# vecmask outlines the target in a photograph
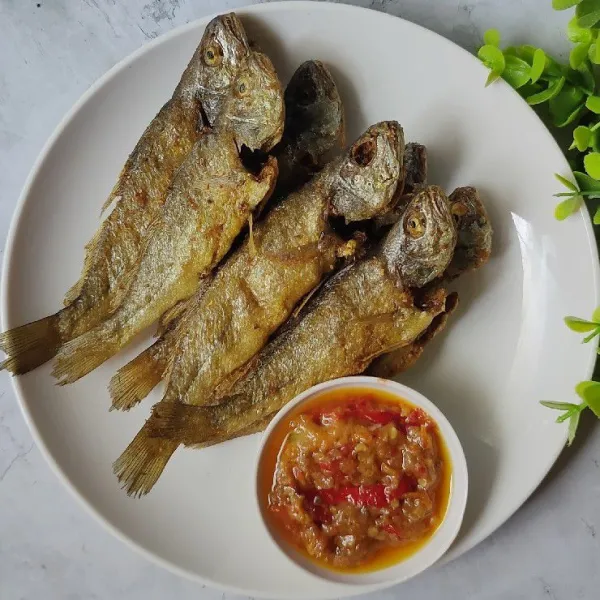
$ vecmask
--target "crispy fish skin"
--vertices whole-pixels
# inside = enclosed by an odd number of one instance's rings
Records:
[[[456,189],[449,197],[450,209],[456,224],[458,235],[456,248],[451,262],[442,277],[442,285],[445,285],[463,274],[481,268],[490,258],[493,232],[487,212],[476,189],[472,187],[462,187]],[[396,376],[413,366],[431,340],[445,328],[449,317],[458,307],[458,295],[454,293],[448,296],[444,312],[437,316],[425,333],[411,344],[379,357],[370,365],[368,373],[375,376],[389,378]]]
[[[0,367],[18,375],[31,370],[53,357],[61,345],[95,326],[118,306],[140,254],[143,237],[153,219],[159,214],[174,176],[203,130],[203,112],[211,124],[221,110],[226,92],[230,88],[241,61],[249,52],[248,42],[242,26],[234,13],[217,17],[210,22],[197,49],[173,94],[144,132],[127,161],[105,204],[105,209],[115,201],[116,205],[87,246],[82,276],[66,295],[64,308],[54,315],[0,334],[0,348],[10,356]]]
[[[457,308],[459,303],[458,294],[455,291],[447,296],[445,302],[443,311],[435,317],[429,327],[416,340],[409,344],[384,355],[380,356],[373,361],[367,370],[367,374],[378,377],[385,378],[392,378],[407,370],[413,366],[422,355],[427,345],[440,333],[445,329],[448,320],[451,315]]]
[[[279,204],[256,229],[252,245],[248,239],[237,254],[220,269],[213,283],[196,305],[187,313],[173,353],[174,358],[167,379],[167,387],[164,400],[199,405],[214,402],[229,384],[228,376],[252,358],[266,343],[269,337],[290,315],[295,305],[335,268],[337,257],[348,252],[346,243],[330,230],[328,216],[328,204],[341,188],[347,196],[346,178],[360,179],[365,189],[369,189],[373,195],[392,197],[398,182],[397,178],[381,178],[381,171],[392,163],[390,156],[403,146],[401,129],[394,123],[383,123],[374,126],[358,139],[345,156],[329,165],[306,186]],[[351,171],[348,158],[354,155],[357,146],[373,144],[374,139],[381,152],[367,164],[355,164]],[[374,181],[384,181],[383,187],[374,185]],[[402,157],[396,154],[396,163],[401,163]],[[361,203],[364,199],[359,197],[354,202]]]
[[[57,357],[53,374],[61,384],[70,383],[85,375],[116,353],[137,334],[178,302],[191,296],[198,286],[199,278],[208,274],[226,253],[255,208],[272,194],[277,175],[277,162],[271,156],[258,175],[251,174],[243,165],[238,149],[245,145],[252,149],[268,150],[280,139],[283,127],[283,93],[272,64],[265,55],[254,51],[242,64],[226,107],[213,130],[200,139],[178,172],[160,215],[150,227],[138,269],[119,308],[101,324],[62,347]]]
[[[345,155],[333,161],[302,188],[277,205],[257,227],[255,232],[219,271],[214,280],[195,305],[190,307],[179,325],[134,365],[146,376],[157,375],[156,366],[168,356],[174,356],[167,377],[167,387],[164,400],[197,405],[212,403],[231,385],[231,375],[265,345],[268,338],[290,315],[295,305],[314,288],[336,267],[336,258],[353,250],[331,231],[329,223],[332,200],[341,192],[349,206],[351,189],[355,194],[351,210],[365,202],[379,210],[390,202],[398,185],[402,161],[403,135],[401,127],[396,122],[383,122],[373,126],[357,140]],[[122,387],[118,378],[112,387],[113,408],[129,408],[138,395],[116,396]],[[356,162],[354,158],[363,146],[376,149],[369,161]],[[144,379],[134,391],[146,391],[149,384]],[[360,185],[349,186],[348,181],[361,181]],[[168,344],[171,348],[167,351],[162,347]]]
[[[331,156],[333,151],[345,145],[345,121],[343,104],[336,85],[326,66],[321,61],[310,60],[301,64],[290,79],[285,91],[286,118],[283,139],[273,153],[278,157],[280,172],[276,192],[278,196],[283,197],[310,179],[314,173],[323,167]]]
[[[280,172],[273,200],[269,204],[274,204],[291,190],[307,182],[316,169],[322,168],[332,152],[341,149],[344,143],[344,126],[343,105],[334,81],[325,66],[317,61],[306,61],[296,70],[285,91],[286,124],[281,142],[272,151],[277,158]],[[175,322],[161,324],[162,330],[159,339],[132,361],[120,369],[111,380],[109,388],[112,399],[112,408],[127,410],[143,399],[162,379],[176,343]],[[311,256],[306,258],[304,267],[299,261],[300,251],[294,268],[299,272],[302,268],[309,269],[312,262],[319,271],[335,260],[337,242],[330,236],[327,244],[317,235],[318,231],[325,231],[323,217],[326,207],[322,198],[314,203],[315,210],[308,214],[300,206],[296,212],[291,207],[269,220],[279,224],[282,217],[301,221],[296,228],[298,236],[294,242],[297,247],[312,245]],[[231,273],[233,285],[239,292],[243,274],[237,273],[252,252],[250,266],[256,274],[261,260],[268,266],[274,259],[256,255],[258,237],[266,235],[272,239],[278,229],[259,225],[252,245],[238,252],[220,272],[216,285],[218,293],[212,289],[211,298],[233,299],[236,295],[223,283],[227,273]],[[198,304],[201,296],[211,286],[207,286],[176,311],[180,317],[187,308]],[[283,268],[286,264],[276,263],[276,267]],[[326,187],[320,186],[319,191],[325,193]],[[292,297],[298,294],[292,289]],[[169,315],[165,321],[174,319]],[[237,268],[228,264],[235,263]],[[318,251],[322,254],[320,261]]]
[[[374,220],[375,230],[382,230],[394,224],[399,220],[412,196],[419,187],[425,185],[427,181],[428,169],[428,159],[427,150],[424,145],[416,143],[408,143],[405,148],[404,156],[405,156],[404,164],[405,174],[403,187],[397,191],[396,199],[393,207],[387,212]]]
[[[458,230],[458,239],[455,253],[447,271],[444,275],[445,280],[451,281],[465,273],[481,268],[488,262],[492,249],[493,230],[488,214],[476,188],[469,186],[457,188],[449,197],[452,213]]]
[[[157,480],[172,454],[180,444],[191,446],[211,443],[237,435],[246,430],[256,427],[300,392],[317,383],[338,377],[362,372],[376,356],[412,342],[424,331],[444,308],[446,291],[440,288],[429,299],[429,305],[420,308],[415,305],[412,292],[403,284],[404,270],[413,278],[415,270],[403,256],[398,267],[391,268],[391,248],[408,253],[414,261],[424,261],[424,268],[416,269],[423,277],[417,284],[423,285],[444,271],[455,248],[444,239],[448,230],[456,242],[456,234],[445,195],[437,188],[429,188],[417,194],[400,222],[392,229],[375,255],[357,262],[332,277],[306,307],[298,319],[292,319],[252,361],[250,366],[218,405],[201,407],[191,406],[178,402],[161,402],[156,405],[149,420],[114,465],[114,471],[130,496],[147,494]],[[422,257],[424,247],[437,257],[436,268],[428,256]],[[423,226],[417,230],[410,222],[417,217]],[[406,237],[420,242],[413,244],[401,240]],[[429,223],[433,218],[444,223]]]

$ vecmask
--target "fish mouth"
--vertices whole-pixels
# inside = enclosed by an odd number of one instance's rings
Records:
[[[240,42],[249,51],[251,51],[245,30],[241,22],[235,13],[232,12],[216,18],[221,24],[225,33]]]
[[[353,145],[350,154],[353,161],[358,165],[362,167],[368,166],[374,159],[377,153],[377,142],[375,137],[369,137],[368,139],[359,142]]]

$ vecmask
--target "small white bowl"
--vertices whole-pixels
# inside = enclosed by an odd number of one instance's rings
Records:
[[[457,535],[462,522],[468,493],[468,477],[466,461],[461,444],[452,426],[443,414],[433,403],[418,392],[395,381],[365,376],[356,376],[336,379],[315,386],[300,394],[280,411],[267,427],[260,445],[256,468],[255,493],[261,518],[272,540],[289,559],[311,573],[334,582],[355,585],[369,585],[401,583],[420,573],[438,561],[448,549]],[[328,569],[312,561],[285,540],[269,520],[260,489],[260,474],[265,448],[275,428],[297,406],[325,392],[344,387],[381,390],[424,410],[436,423],[450,458],[452,471],[450,487],[450,496],[444,519],[427,543],[406,559],[383,569],[360,573],[343,573]]]

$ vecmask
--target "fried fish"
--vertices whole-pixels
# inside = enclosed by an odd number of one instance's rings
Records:
[[[0,334],[0,349],[10,356],[0,366],[16,375],[28,372],[52,358],[62,345],[100,323],[120,302],[139,258],[144,235],[164,204],[168,189],[177,171],[208,124],[212,124],[221,112],[225,98],[243,59],[249,52],[248,40],[241,24],[234,13],[217,17],[209,23],[201,41],[173,94],[144,132],[127,161],[103,208],[116,204],[87,246],[82,276],[66,295],[64,308],[55,314]]]
[[[156,405],[149,420],[114,465],[115,473],[130,495],[142,495],[150,491],[173,453],[180,444],[190,446],[215,443],[256,427],[300,392],[317,383],[338,377],[363,372],[375,357],[410,343],[423,333],[444,307],[446,292],[441,288],[428,297],[426,306],[416,306],[411,288],[422,287],[444,272],[452,257],[456,241],[456,233],[446,196],[438,187],[423,188],[415,195],[401,219],[390,231],[375,254],[357,262],[333,276],[296,319],[292,319],[268,345],[243,369],[245,373],[218,405],[199,407],[177,402],[161,402]]]
[[[124,347],[136,334],[160,318],[164,312],[193,294],[201,277],[207,275],[226,253],[255,208],[267,200],[273,191],[277,175],[277,161],[271,156],[257,174],[250,172],[243,163],[240,152],[243,147],[268,151],[281,139],[284,122],[283,92],[272,63],[264,54],[253,50],[242,62],[226,104],[213,129],[200,138],[178,171],[160,214],[149,227],[138,267],[126,294],[116,311],[99,325],[64,345],[58,353],[53,373],[61,384],[71,383],[93,370]]]
[[[273,151],[278,160],[279,176],[271,205],[302,184],[308,181],[313,174],[324,166],[331,153],[340,150],[344,143],[344,126],[343,105],[334,81],[325,66],[318,61],[306,61],[296,70],[287,87],[284,95],[286,116],[283,138]],[[176,344],[175,321],[171,318],[167,327],[163,322],[160,337],[148,348],[137,357],[119,370],[111,380],[109,387],[113,408],[128,410],[144,398],[162,379]],[[218,275],[215,286],[218,291],[211,289],[210,296],[217,299],[216,306],[233,298],[232,293],[239,280],[239,275],[233,276],[232,289],[227,292],[226,274],[236,270],[225,266]],[[210,286],[208,280],[178,313],[183,314],[187,308],[198,305],[201,297]],[[245,260],[260,261],[255,255],[257,251],[257,238],[253,235],[252,243],[244,256]],[[307,219],[300,207],[298,216],[301,220],[300,225],[312,223],[311,219],[320,218],[317,212]],[[330,244],[327,249],[322,247],[323,254],[329,253],[328,263],[334,262],[336,251]],[[319,242],[318,237],[309,235],[308,240]],[[243,269],[238,252],[237,264]],[[291,290],[293,299],[298,292]],[[294,244],[299,245],[302,241],[297,239]],[[262,224],[258,231],[265,232]],[[201,305],[211,304],[210,300]],[[256,264],[254,270],[260,267]]]

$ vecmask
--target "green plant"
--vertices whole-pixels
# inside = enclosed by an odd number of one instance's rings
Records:
[[[575,14],[567,26],[567,35],[573,46],[570,52],[568,64],[562,64],[540,48],[529,45],[500,48],[501,34],[494,28],[484,33],[484,44],[478,51],[479,58],[490,70],[486,84],[489,85],[501,77],[517,91],[533,107],[549,117],[551,125],[558,128],[572,127],[572,142],[567,151],[567,157],[573,169],[574,182],[559,174],[554,175],[565,189],[554,196],[561,199],[555,208],[555,218],[563,220],[581,207],[585,198],[592,200],[600,199],[600,97],[597,93],[595,66],[600,64],[600,0],[552,0],[553,9],[563,10],[575,7]],[[583,402],[578,404],[548,401],[540,402],[546,407],[562,411],[556,422],[569,421],[568,445],[574,440],[582,411],[588,408],[600,419],[600,382],[582,381],[574,389]],[[587,343],[600,335],[600,306],[589,321],[575,317],[566,317],[565,322],[570,329],[580,333],[587,333],[582,342]],[[594,225],[600,225],[600,207],[596,207],[593,219]]]

